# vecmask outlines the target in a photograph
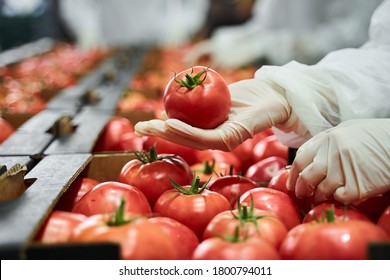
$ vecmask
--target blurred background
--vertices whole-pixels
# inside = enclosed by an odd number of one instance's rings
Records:
[[[309,64],[316,63],[328,53],[334,50],[347,47],[360,47],[368,38],[368,27],[372,13],[383,0],[254,0],[134,0],[130,1],[122,0],[0,0],[0,50],[5,50],[45,37],[73,44],[82,49],[101,47],[140,46],[176,47],[185,44],[191,44],[191,49],[185,57],[188,64],[194,64],[206,57],[216,66],[235,68],[252,63],[259,66],[265,63],[270,64],[281,65],[293,60]]]

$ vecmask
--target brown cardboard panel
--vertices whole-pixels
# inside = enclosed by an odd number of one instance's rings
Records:
[[[100,111],[89,110],[85,109],[87,110],[83,110],[74,117],[73,122],[75,129],[72,134],[65,136],[55,138],[51,144],[47,148],[44,152],[46,155],[55,154],[84,153],[88,153],[92,151],[95,144],[103,129],[105,125],[111,117],[111,113],[104,112]]]
[[[80,176],[84,177],[88,177],[96,180],[100,182],[109,181],[116,181],[123,166],[129,161],[135,158],[134,154],[130,153],[103,153],[99,154],[94,154],[89,163],[83,171]]]
[[[0,203],[0,254],[12,257],[17,257],[15,250],[22,253],[25,247],[35,235],[37,231],[53,208],[61,195],[85,167],[90,159],[90,154],[79,154],[77,155],[56,155],[44,157],[25,177],[26,180],[35,180],[20,197],[14,200]],[[17,256],[23,259],[24,256]]]
[[[53,139],[53,135],[48,133],[35,132],[15,131],[12,135],[5,140],[0,146],[0,156],[24,156],[22,155],[31,156],[43,154],[42,153]]]

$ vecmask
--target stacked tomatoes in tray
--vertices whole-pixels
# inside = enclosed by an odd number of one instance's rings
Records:
[[[80,78],[91,71],[101,59],[107,56],[109,50],[102,48],[98,48],[91,50],[82,50],[72,45],[62,43],[57,45],[54,49],[46,53],[28,58],[20,62],[0,67],[0,111],[10,113],[36,113],[45,109],[47,100],[61,90],[65,88],[76,84]]]
[[[286,189],[286,182],[289,170],[287,163],[287,147],[280,144],[270,128],[247,140],[233,151],[227,152],[216,150],[196,150],[154,137],[138,137],[134,135],[134,125],[127,118],[113,117],[107,124],[96,148],[100,152],[121,152],[132,153],[134,157],[123,165],[115,180],[99,181],[89,177],[78,177],[61,198],[53,212],[49,216],[36,237],[35,242],[55,244],[62,243],[114,242],[119,244],[122,259],[315,259],[368,259],[368,247],[371,242],[388,242],[390,238],[390,209],[385,209],[389,203],[390,197],[385,195],[366,202],[359,206],[345,206],[333,201],[317,204],[310,200],[298,198]],[[376,209],[375,213],[366,209]]]

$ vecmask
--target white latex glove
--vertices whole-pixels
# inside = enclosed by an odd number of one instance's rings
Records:
[[[364,200],[390,190],[390,119],[363,119],[346,121],[313,137],[300,147],[293,163],[287,188],[294,191],[298,197],[307,197],[313,195],[316,202],[320,202],[333,197],[338,201],[347,204]]]
[[[291,109],[284,95],[284,90],[270,81],[257,79],[250,79],[231,84],[229,88],[231,95],[232,106],[227,121],[215,129],[211,129],[207,130],[193,127],[176,119],[158,120],[154,120],[139,122],[135,125],[135,131],[136,135],[141,136],[154,135],[172,142],[198,149],[217,149],[227,151],[232,150],[247,139],[252,137],[257,133],[265,129],[286,121],[289,117]]]

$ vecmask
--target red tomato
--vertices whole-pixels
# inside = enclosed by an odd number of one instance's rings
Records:
[[[174,188],[170,180],[172,180],[181,185],[188,185],[192,183],[193,173],[190,167],[180,156],[176,156],[172,154],[157,154],[153,146],[149,153],[142,151],[136,154],[137,158],[129,161],[124,165],[119,174],[118,181],[124,183],[131,185],[142,191],[152,208],[160,195],[167,190]]]
[[[207,160],[191,165],[192,170],[196,176],[199,176],[201,184],[203,184],[212,179],[222,176],[230,174],[231,175],[235,175],[238,173],[234,168],[234,167],[226,163]]]
[[[275,215],[264,210],[254,208],[251,206],[248,210],[248,205],[244,204],[239,206],[239,208],[222,212],[216,215],[208,224],[203,234],[203,240],[212,237],[234,236],[236,229],[239,229],[238,235],[243,238],[257,235],[261,237],[277,249],[279,248],[288,231],[283,222]]]
[[[155,214],[174,219],[182,223],[192,229],[200,240],[207,225],[216,214],[231,209],[229,202],[223,195],[206,189],[207,184],[199,188],[200,177],[195,177],[191,185],[180,186],[176,184],[174,189],[168,190],[161,195],[156,202],[154,209]]]
[[[354,206],[361,211],[365,213],[376,223],[381,215],[390,204],[390,191],[387,192],[367,199],[361,202],[354,203]]]
[[[297,198],[294,191],[289,191],[287,188],[287,180],[291,169],[289,165],[279,171],[272,177],[267,186],[267,187],[271,189],[275,189],[283,192],[290,196],[292,199],[296,204],[301,213],[305,214],[311,210],[314,205],[313,199],[312,197],[308,198]]]
[[[83,196],[81,198],[75,205],[72,210],[72,212],[79,213],[89,216],[97,214],[110,214],[114,212],[120,204],[121,199],[126,199],[126,213],[132,213],[144,215],[151,215],[151,208],[146,197],[141,191],[133,186],[119,182],[107,181],[108,182],[103,182],[97,185]]]
[[[163,99],[164,107],[168,117],[178,119],[192,126],[207,129],[212,129],[226,121],[229,113],[231,104],[230,93],[227,85],[222,76],[212,69],[201,66],[194,66],[192,68],[182,71],[169,81],[163,95]]]
[[[212,191],[218,192],[227,198],[232,208],[235,206],[238,200],[242,194],[251,189],[258,187],[258,184],[254,181],[246,177],[238,175],[225,175],[223,176],[214,178],[210,182],[207,188]]]
[[[207,150],[198,150],[196,153],[197,162],[203,162],[206,160],[210,161],[214,160],[216,162],[224,163],[226,164],[233,165],[234,169],[239,172],[242,168],[241,162],[239,158],[235,154],[231,152],[227,152],[219,150],[214,150],[211,149]]]
[[[353,207],[345,205],[335,201],[336,202],[323,202],[313,207],[304,217],[303,222],[320,221],[326,219],[326,213],[328,209],[333,209],[333,214],[335,219],[338,219],[343,221],[350,220],[364,220],[370,222],[372,222],[370,218],[360,211]]]
[[[275,156],[280,157],[286,160],[287,162],[288,158],[288,147],[280,143],[276,135],[270,135],[261,140],[254,146],[253,153],[253,157],[255,162],[257,162],[269,157]]]
[[[67,191],[62,195],[55,208],[58,210],[67,211],[71,211],[76,203],[80,200],[83,195],[89,191],[94,187],[100,183],[100,182],[94,179],[86,177],[78,177],[80,178],[76,178],[74,182],[70,185]]]
[[[296,205],[292,199],[284,192],[264,187],[259,187],[248,191],[241,196],[240,199],[241,204],[246,203],[250,205],[253,197],[254,207],[260,209],[270,212],[276,215],[286,226],[288,230],[292,229],[292,228],[301,223],[302,219],[301,215]]]
[[[14,133],[15,130],[10,123],[1,117],[0,118],[0,144],[4,142],[10,135]]]
[[[199,240],[195,233],[189,228],[183,224],[173,219],[166,217],[153,217],[148,219],[149,221],[161,225],[163,230],[171,237],[175,245],[177,257],[179,259],[187,260],[191,258],[194,251],[199,244]]]
[[[264,239],[258,236],[252,236],[243,240],[233,242],[219,237],[213,237],[202,241],[196,249],[193,255],[193,260],[279,260],[280,256],[276,249]]]
[[[119,140],[118,146],[118,150],[121,151],[140,151],[144,150],[144,144],[145,142],[147,137],[142,137],[136,136],[134,132],[127,132],[122,135]]]
[[[281,170],[287,166],[288,162],[283,158],[275,156],[272,156],[259,161],[250,166],[246,171],[245,176],[256,182],[262,186],[267,186],[270,180]]]
[[[149,136],[148,135],[144,144],[144,149],[148,151],[149,151],[151,147],[155,146],[158,154],[175,154],[180,156],[190,165],[191,165],[197,162],[196,153],[197,150],[181,145],[168,141],[159,137]]]
[[[156,260],[175,259],[177,258],[175,246],[172,239],[160,225],[150,221],[145,217],[139,216],[132,214],[125,214],[117,215],[118,211],[113,215],[98,214],[89,217],[75,229],[72,238],[72,242],[111,242],[118,243],[120,247],[121,259],[142,260]]]
[[[94,152],[111,151],[120,151],[120,141],[122,136],[126,133],[130,132],[134,132],[134,126],[128,119],[123,117],[115,116],[110,119],[105,126],[94,148]]]
[[[249,166],[255,163],[253,156],[253,150],[255,145],[261,140],[270,135],[274,135],[271,129],[267,129],[257,134],[254,137],[246,140],[238,146],[233,150],[232,149],[232,153],[236,155],[237,157],[241,162],[241,168],[242,172],[245,172]]]
[[[62,243],[70,241],[74,230],[77,226],[87,218],[86,216],[82,214],[69,212],[65,211],[58,211],[54,210],[56,211],[52,211],[41,227],[36,237],[35,236],[35,241],[43,243]]]
[[[389,237],[383,229],[374,223],[361,220],[351,220],[345,221],[337,220],[333,222],[317,223],[318,222],[304,223],[299,225],[289,231],[280,248],[280,254],[282,259],[309,260],[316,260],[320,259],[324,260],[353,259],[367,259],[368,246],[369,242],[382,241],[388,241]]]
[[[388,234],[390,237],[390,204],[381,215],[378,220],[377,222],[378,226],[382,227]]]

